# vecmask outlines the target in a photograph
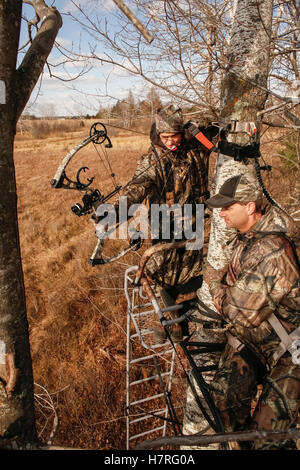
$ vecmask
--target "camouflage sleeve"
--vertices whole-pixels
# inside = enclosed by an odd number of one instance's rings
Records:
[[[293,262],[293,255],[288,246],[284,241],[276,242],[268,240],[268,242],[260,243],[256,248],[260,253],[260,260],[249,253],[247,257],[247,261],[243,264],[235,282],[231,285],[227,285],[218,280],[212,281],[210,285],[210,291],[214,302],[219,311],[225,317],[234,325],[238,327],[255,328],[259,327],[279,305],[285,305],[285,300],[288,295],[293,297],[293,289],[296,296],[299,295],[299,274],[295,262]],[[250,261],[256,258],[256,265]]]
[[[133,177],[131,182],[121,194],[123,196],[127,196],[127,202],[129,207],[133,204],[137,204],[143,202],[146,197],[151,193],[156,183],[156,173],[154,155],[150,153],[141,157],[137,164],[136,170]]]
[[[215,279],[208,283],[209,287],[209,290],[212,297],[212,299],[217,310],[224,316],[226,316],[224,311],[223,310],[223,302],[226,296],[226,290],[228,286],[227,285],[223,283],[221,279]]]

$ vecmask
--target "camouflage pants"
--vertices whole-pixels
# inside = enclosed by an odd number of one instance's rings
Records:
[[[154,253],[147,262],[146,267],[146,273],[149,278],[161,287],[170,287],[185,284],[195,277],[199,277],[202,273],[203,256],[201,250],[187,250],[184,248],[180,249],[173,249]]]
[[[257,386],[260,382],[253,367],[245,361],[235,349],[227,345],[221,358],[213,383],[213,397],[223,417],[226,432],[240,431],[252,429],[257,430],[261,429],[268,430],[283,430],[297,425],[297,419],[300,401],[300,367],[293,364],[290,356],[282,357],[274,367],[265,377],[262,384],[262,393],[253,413],[251,409],[255,397],[257,393]],[[245,444],[241,443],[241,447],[256,450],[263,450],[276,449],[291,450],[297,448],[294,441],[273,441],[261,440]]]

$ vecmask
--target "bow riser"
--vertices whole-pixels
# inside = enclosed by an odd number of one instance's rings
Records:
[[[96,136],[90,136],[83,141],[71,150],[64,158],[62,162],[59,166],[53,178],[50,182],[52,187],[58,189],[62,188],[67,189],[85,189],[83,188],[78,188],[78,181],[74,182],[66,176],[65,170],[70,161],[76,153],[87,145],[95,140]],[[79,171],[83,168],[88,168],[83,166]],[[77,175],[78,178],[78,172]],[[90,183],[89,182],[88,187]]]

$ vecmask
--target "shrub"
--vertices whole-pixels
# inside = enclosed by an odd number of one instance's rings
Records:
[[[40,139],[44,139],[50,136],[61,136],[68,132],[73,132],[81,129],[86,126],[84,120],[78,120],[74,119],[66,120],[61,119],[51,120],[42,119],[40,120],[30,121],[28,129],[33,138]]]
[[[289,169],[292,168],[298,167],[299,169],[299,161],[297,152],[298,140],[299,139],[298,135],[298,131],[291,131],[287,136],[282,142],[283,147],[279,153],[279,155],[282,161],[284,166]]]

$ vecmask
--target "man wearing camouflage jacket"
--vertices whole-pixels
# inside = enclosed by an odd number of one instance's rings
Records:
[[[228,343],[225,348],[213,384],[215,401],[223,416],[226,432],[252,429],[281,430],[296,426],[300,400],[300,287],[299,261],[292,240],[299,240],[299,232],[292,219],[281,209],[267,204],[263,207],[262,192],[256,180],[248,176],[238,175],[227,180],[216,195],[208,200],[207,204],[212,208],[221,208],[220,215],[224,219],[227,226],[237,229],[237,234],[230,243],[230,259],[228,265],[220,272],[207,265],[204,277],[209,286],[215,306],[227,326]],[[253,449],[295,449],[295,442],[290,440],[284,442],[261,440],[248,445]],[[251,408],[259,384],[262,384],[262,392],[253,415]]]
[[[185,128],[181,110],[176,108],[172,105],[168,105],[157,111],[156,120],[151,130],[151,145],[148,153],[140,158],[132,181],[121,194],[127,197],[128,207],[147,201],[151,210],[151,204],[166,204],[170,206],[177,203],[183,208],[185,204],[192,204],[194,216],[196,204],[202,204],[209,197],[208,188],[208,171],[210,151],[203,145]],[[185,285],[192,280],[202,279],[202,270],[203,258],[202,251],[182,248],[157,253],[147,262],[146,269],[147,275],[160,286],[168,288],[180,285]],[[201,127],[203,134],[210,139],[218,134],[218,128],[208,124]],[[169,242],[172,238],[173,234],[171,229],[170,239],[166,240],[161,237],[154,239],[152,243]]]

